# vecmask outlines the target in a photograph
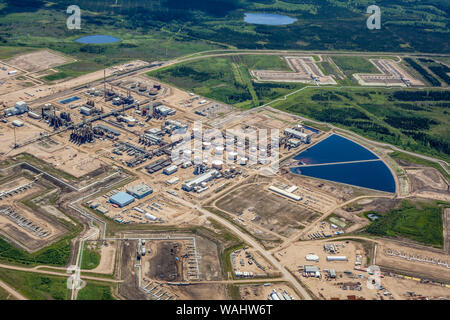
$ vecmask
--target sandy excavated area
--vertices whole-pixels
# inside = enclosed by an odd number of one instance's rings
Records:
[[[5,61],[9,64],[13,65],[30,72],[34,72],[43,70],[59,65],[67,63],[68,59],[59,54],[46,50],[39,51],[16,56],[13,57]]]
[[[382,285],[389,289],[395,299],[402,300],[408,299],[410,297],[408,292],[413,292],[417,295],[421,294],[420,295],[431,298],[437,298],[442,297],[450,299],[450,288],[433,284],[428,284],[422,283],[412,280],[402,279],[390,277],[386,277],[382,279]]]
[[[1,98],[7,105],[11,105],[20,100],[26,101],[35,100],[70,89],[85,85],[94,81],[102,79],[104,76],[104,70],[100,70],[72,79],[51,85],[42,85],[9,93],[1,96]],[[107,77],[117,73],[123,71],[140,66],[142,66],[149,63],[138,61],[134,61],[123,65],[116,66],[105,69]]]
[[[116,249],[117,249],[115,244],[113,241],[109,241],[105,243],[107,244],[101,246],[100,251],[101,257],[99,265],[94,269],[93,268],[90,272],[96,273],[107,274],[113,274],[114,270],[115,263]]]
[[[450,264],[450,255],[431,251],[396,245],[396,244],[391,243],[387,244],[377,245],[376,263],[378,266],[405,272],[411,274],[424,277],[429,277],[445,281],[450,282],[450,269],[446,267],[418,261],[409,261],[400,257],[392,256],[387,256],[385,253],[386,248],[408,254],[410,256],[410,255],[433,258],[436,260],[446,261]]]

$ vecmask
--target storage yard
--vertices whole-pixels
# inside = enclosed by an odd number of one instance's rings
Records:
[[[414,78],[407,72],[396,62],[392,60],[386,59],[370,59],[370,61],[380,72],[380,74],[355,74],[353,75],[360,85],[371,86],[400,86],[404,87],[419,86],[425,85],[419,80]]]
[[[268,70],[255,70],[251,71],[252,75],[259,81],[268,81],[275,82],[279,81],[286,82],[294,82],[329,85],[334,85],[338,83],[330,76],[325,76],[316,64],[313,57],[307,57],[285,56],[284,58],[289,66],[293,70],[290,72]]]
[[[243,285],[239,285],[239,291],[240,295],[243,300],[299,300],[293,289],[284,283],[271,283],[269,282],[265,284]]]
[[[22,177],[16,178],[9,176],[9,181],[3,182],[0,186],[0,220],[1,234],[14,243],[28,251],[33,252],[57,240],[67,232],[67,228],[61,223],[47,215],[39,211],[33,210],[25,205],[23,201],[43,192],[46,188],[38,182],[41,177],[37,176],[32,180]]]

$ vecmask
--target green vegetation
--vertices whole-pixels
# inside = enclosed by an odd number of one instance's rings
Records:
[[[379,236],[397,237],[406,238],[432,246],[441,247],[443,243],[443,230],[442,213],[445,203],[439,202],[414,202],[403,200],[401,204],[400,208],[394,209],[383,215],[378,219],[370,224],[366,229],[367,233]]]
[[[233,300],[242,300],[239,290],[239,285],[229,284],[231,285],[227,285],[227,288],[229,292],[232,301]]]
[[[88,72],[132,59],[141,59],[149,61],[168,59],[208,50],[221,49],[266,49],[327,50],[411,52],[450,52],[450,35],[448,22],[449,2],[442,0],[391,0],[382,2],[384,32],[370,31],[365,27],[367,16],[366,11],[369,1],[323,0],[262,0],[258,1],[242,0],[215,0],[211,1],[195,0],[188,3],[180,0],[162,1],[119,1],[118,6],[109,0],[82,0],[77,2],[83,12],[81,30],[67,30],[66,25],[66,8],[73,3],[69,0],[52,1],[46,0],[28,0],[19,2],[10,0],[0,0],[0,45],[5,47],[0,54],[0,58],[6,58],[29,48],[49,48],[74,57],[81,63],[88,62],[88,69],[82,71],[77,69],[65,70],[58,75],[50,75],[46,79],[50,81],[71,77],[82,72]],[[259,12],[285,14],[297,18],[297,22],[284,26],[253,25],[243,22],[245,12]],[[79,37],[93,34],[115,35],[122,40],[118,43],[99,45],[88,45],[73,42]]]
[[[13,296],[8,292],[4,289],[0,287],[0,301],[3,300],[16,300],[14,296]]]
[[[411,58],[404,58],[404,62],[405,61],[414,69],[424,77],[432,86],[440,87],[441,85],[441,83],[434,77],[424,69],[421,65]]]
[[[0,268],[0,279],[12,287],[31,300],[65,300],[69,298],[70,291],[67,288],[66,278],[54,276],[49,276],[35,273],[11,270]]]
[[[17,248],[8,242],[0,238],[0,261],[17,264],[24,264],[30,266],[38,265],[41,264],[57,266],[64,266],[69,262],[71,247],[71,237],[67,236],[53,244],[32,254]]]
[[[231,274],[233,279],[234,279],[234,275],[233,268],[231,260],[231,253],[245,247],[245,243],[240,243],[226,248],[223,252],[221,256],[222,269],[225,276],[228,280],[228,274]]]
[[[91,282],[88,282],[85,287],[78,292],[77,300],[115,300],[111,292],[111,286],[103,284]]]
[[[440,62],[427,58],[419,58],[420,63],[425,66],[435,74],[441,79],[448,85],[450,85],[450,78],[449,74],[450,72],[450,68],[446,65]]]
[[[184,63],[174,66],[150,72],[149,75],[157,78],[162,81],[203,96],[245,109],[258,106],[271,101],[294,90],[302,87],[302,84],[278,83],[258,83],[253,81],[249,71],[260,68],[269,69],[289,69],[284,60],[277,56],[251,55],[238,56],[208,58],[197,61]]]
[[[353,79],[352,75],[356,73],[379,73],[378,69],[367,59],[365,57],[357,56],[345,56],[333,56],[331,57],[336,64],[344,73],[349,79]]]
[[[34,51],[34,49],[32,48],[16,47],[0,46],[0,59],[6,59],[10,58],[15,55],[27,53]]]
[[[450,132],[448,128],[450,124],[450,119],[448,112],[450,92],[442,90],[432,90],[428,91],[416,90],[401,90],[393,91],[388,89],[348,88],[343,89],[337,88],[321,87],[323,88],[309,88],[296,93],[290,96],[284,101],[277,102],[272,104],[276,108],[348,129],[368,138],[389,143],[406,150],[416,152],[441,158],[447,161],[450,159]]]
[[[98,266],[100,262],[101,256],[97,250],[93,249],[89,249],[85,247],[83,251],[81,269],[90,270],[94,269]]]

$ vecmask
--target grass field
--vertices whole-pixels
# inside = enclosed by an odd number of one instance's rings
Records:
[[[88,282],[85,287],[78,292],[77,300],[115,300],[111,292],[111,287],[108,285],[101,284],[90,282]]]
[[[442,213],[444,204],[439,202],[415,202],[404,200],[400,208],[392,210],[383,215],[379,219],[372,223],[367,227],[366,232],[372,234],[380,236],[396,237],[405,238],[420,242],[427,245],[441,247],[443,243],[443,230]]]
[[[300,84],[266,83],[256,83],[251,79],[250,71],[261,68],[279,70],[290,70],[288,66],[284,60],[277,56],[253,55],[247,55],[243,56],[238,56],[211,58],[185,63],[155,71],[149,73],[149,75],[157,78],[162,81],[206,97],[233,105],[242,109],[246,109],[258,106],[273,100],[303,86]]]
[[[81,268],[81,269],[90,270],[94,269],[99,265],[101,257],[98,251],[97,250],[84,248],[83,253]]]
[[[15,55],[20,54],[28,53],[33,51],[36,50],[32,48],[16,47],[0,46],[0,59],[8,59]]]
[[[17,299],[13,296],[8,293],[10,292],[8,292],[4,289],[0,287],[0,301],[3,300],[15,300]]]
[[[348,78],[352,80],[354,79],[352,75],[356,73],[380,73],[377,69],[367,58],[359,56],[345,56],[341,55],[339,56],[333,56],[331,57],[336,64],[344,73]]]
[[[32,254],[17,248],[6,241],[0,238],[0,261],[9,263],[22,264],[32,266],[39,264],[43,264],[57,266],[64,266],[68,263],[70,256],[71,242],[69,237],[65,237],[57,242]]]
[[[0,268],[0,280],[6,283],[31,300],[65,300],[69,298],[69,291],[67,287],[66,279],[61,277],[50,276],[27,272],[4,269]]]

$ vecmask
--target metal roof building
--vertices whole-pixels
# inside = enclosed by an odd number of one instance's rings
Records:
[[[153,192],[152,188],[147,185],[144,183],[140,183],[140,184],[127,188],[127,193],[138,199],[144,198],[146,196],[152,193]]]
[[[194,189],[194,187],[201,185],[202,182],[207,182],[216,177],[219,173],[216,169],[213,169],[203,174],[185,182],[182,186],[182,189],[189,192],[190,191]]]
[[[129,194],[125,192],[120,192],[110,197],[109,200],[110,202],[119,206],[119,207],[123,207],[131,203],[135,200],[135,198]]]

